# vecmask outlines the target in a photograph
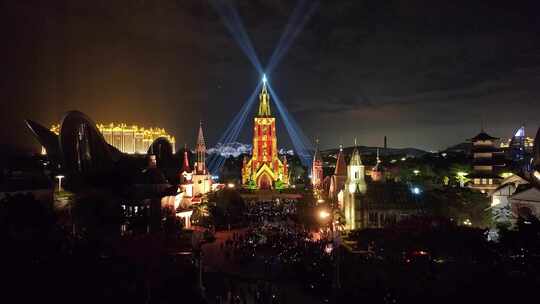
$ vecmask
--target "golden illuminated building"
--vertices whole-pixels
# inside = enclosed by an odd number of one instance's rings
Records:
[[[259,107],[257,116],[254,119],[252,156],[250,160],[244,159],[242,171],[242,181],[245,186],[254,189],[266,189],[287,187],[289,183],[286,160],[284,156],[283,161],[279,158],[277,146],[276,125],[276,119],[272,115],[270,109],[270,97],[267,89],[266,78],[263,78],[263,87],[259,96]]]
[[[145,128],[134,125],[128,125],[124,123],[115,124],[111,123],[109,124],[97,124],[97,128],[102,134],[106,142],[124,153],[133,154],[146,154],[150,146],[155,139],[162,137],[167,139],[171,143],[174,153],[175,149],[175,138],[167,133],[164,128]],[[50,130],[54,133],[58,135],[60,130],[60,125],[53,125]]]

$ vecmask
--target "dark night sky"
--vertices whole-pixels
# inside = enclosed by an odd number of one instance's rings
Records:
[[[404,1],[324,0],[271,77],[272,83],[309,138],[320,136],[323,147],[337,146],[340,136],[346,145],[356,135],[361,145],[381,145],[383,136],[388,135],[390,146],[439,149],[462,141],[478,132],[482,119],[491,135],[507,136],[522,123],[526,123],[529,135],[533,135],[540,122],[540,20],[535,1],[455,1],[414,0]],[[208,141],[212,145],[259,81],[259,76],[232,38],[218,15],[205,0],[158,0],[41,1],[9,0],[1,4],[2,40],[0,139],[2,143],[23,148],[37,148],[36,142],[23,125],[23,119],[30,118],[47,125],[59,120],[65,111],[77,108],[99,122],[119,121],[164,127],[177,137],[178,142],[194,143],[199,118],[207,122]],[[266,62],[280,37],[296,1],[282,0],[237,0],[236,5],[261,60]],[[290,147],[290,141],[282,136],[280,142]],[[251,128],[245,128],[244,141]]]

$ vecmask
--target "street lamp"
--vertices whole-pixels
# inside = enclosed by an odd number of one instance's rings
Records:
[[[332,241],[332,252],[334,255],[334,260],[335,266],[333,290],[334,290],[334,296],[335,298],[337,291],[341,287],[340,282],[340,263],[339,258],[340,260],[339,249],[340,246],[339,241],[339,230],[335,228],[336,220],[335,222],[334,216],[335,212],[333,204],[332,209],[329,211],[325,209],[320,210],[318,215],[320,219],[325,222],[330,218],[330,229]],[[337,299],[334,298],[334,302],[335,303]]]
[[[62,183],[62,179],[66,177],[62,175],[58,175],[54,177],[58,180],[58,190],[60,193],[62,186],[61,188]]]
[[[538,180],[540,180],[540,172],[536,170],[535,170],[533,174],[534,177]]]

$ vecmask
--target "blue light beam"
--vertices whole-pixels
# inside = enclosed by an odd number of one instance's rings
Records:
[[[301,17],[301,13],[305,8],[307,0],[300,0],[290,17],[286,27],[279,41],[277,46],[271,56],[266,70],[269,75],[279,63],[290,48],[296,38],[303,30],[305,26],[321,3],[317,1],[311,3],[302,19]]]
[[[219,14],[228,30],[240,47],[241,49],[259,73],[262,74],[263,70],[262,66],[256,52],[246,31],[242,21],[235,7],[230,2],[222,0],[211,0],[210,2]]]
[[[217,142],[222,144],[228,144],[236,141],[244,124],[248,114],[255,103],[256,98],[263,84],[259,83],[249,97],[240,110],[235,116],[225,131],[221,136]],[[217,154],[212,154],[209,158],[209,169],[213,174],[217,174],[217,172],[226,159]]]
[[[311,165],[311,152],[313,149],[311,143],[304,134],[292,116],[288,111],[284,105],[279,97],[273,89],[271,85],[267,85],[269,92],[270,90],[271,98],[275,104],[282,119],[296,151],[303,165],[309,168]]]

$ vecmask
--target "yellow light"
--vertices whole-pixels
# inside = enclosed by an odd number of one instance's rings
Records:
[[[504,172],[499,175],[503,178],[507,178],[514,175],[512,172]]]
[[[63,175],[58,175],[54,177],[57,179],[58,179],[58,191],[61,191],[62,187],[62,179],[66,177]]]
[[[229,183],[228,182],[227,187],[231,189],[235,188],[235,184],[233,183]]]
[[[539,173],[536,169],[533,174],[536,179],[540,180],[540,171]]]
[[[324,220],[325,219],[327,219],[330,215],[330,213],[329,212],[325,210],[321,210],[319,213],[319,217]]]
[[[459,171],[458,173],[457,171],[457,176],[462,177],[464,177],[468,175],[468,174],[467,172]]]
[[[413,173],[416,175],[419,175],[420,171],[421,170],[416,169],[414,171],[413,169]]]

